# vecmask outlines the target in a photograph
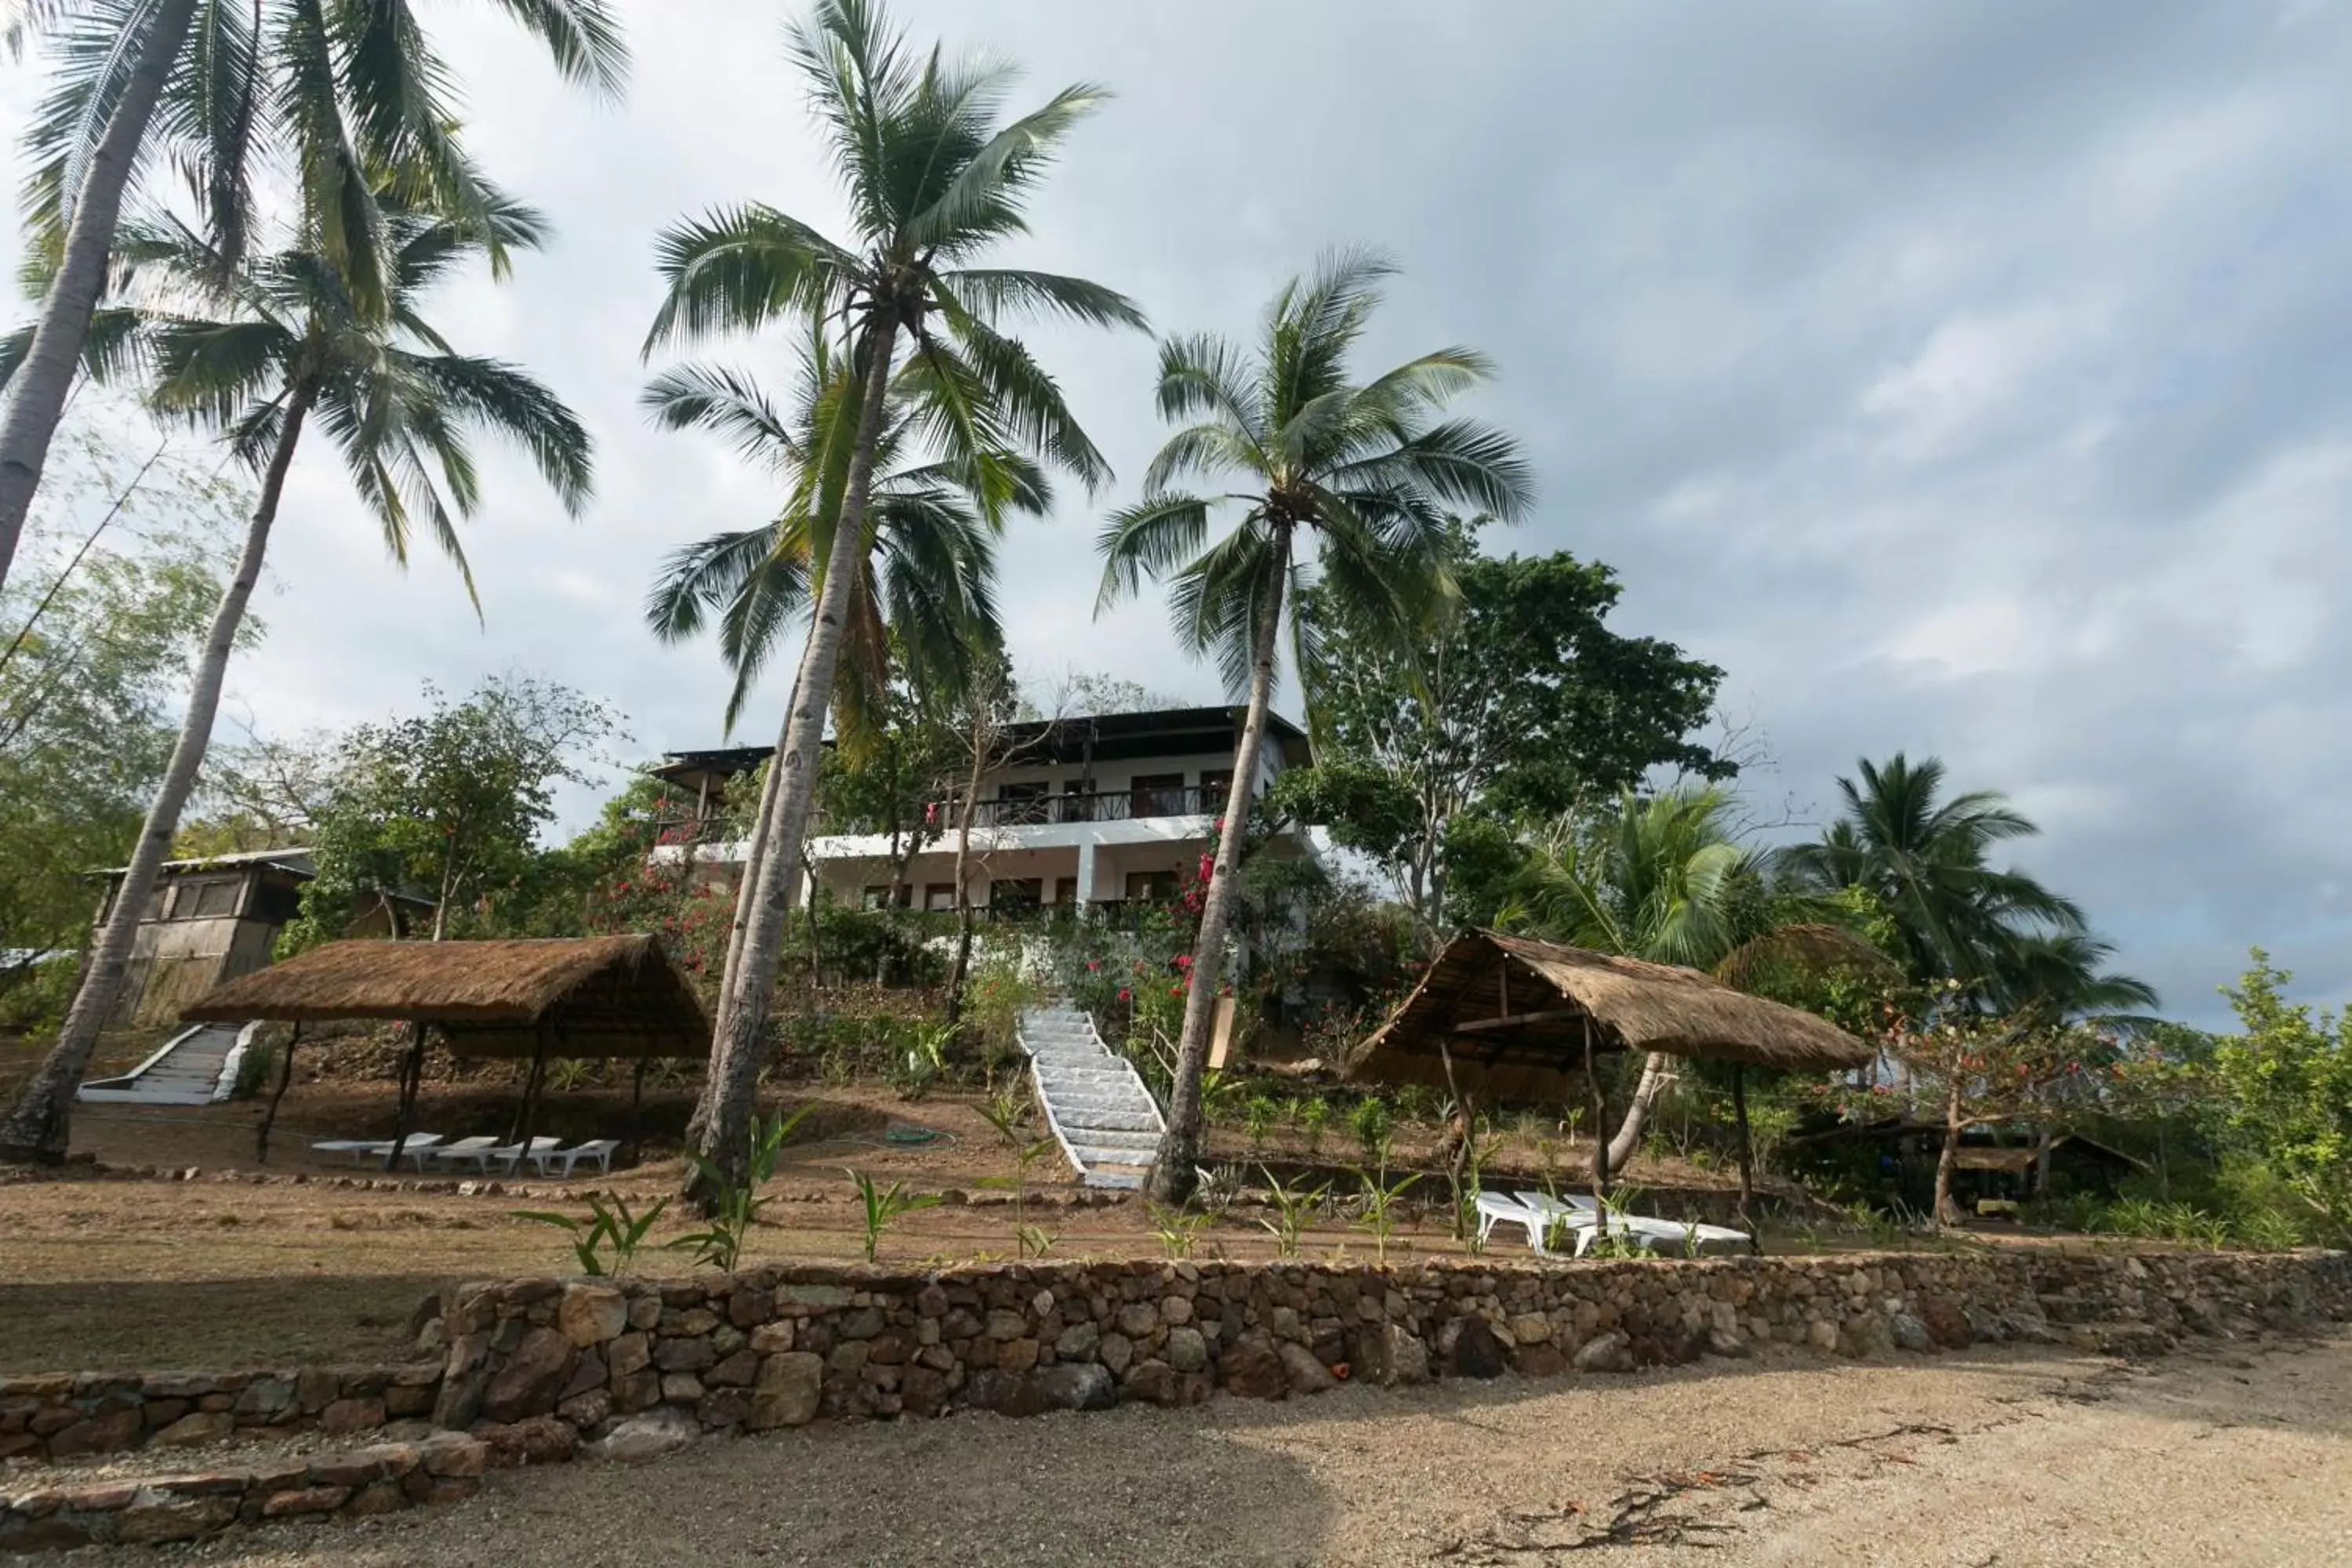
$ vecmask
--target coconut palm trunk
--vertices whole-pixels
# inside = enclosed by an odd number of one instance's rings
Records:
[[[865,374],[857,434],[815,613],[797,679],[783,742],[772,766],[776,781],[764,845],[733,981],[721,996],[707,1088],[710,1111],[702,1121],[699,1152],[732,1181],[742,1181],[747,1173],[751,1117],[788,916],[792,872],[800,865],[803,836],[814,799],[824,723],[843,648],[854,580],[864,550],[870,487],[884,419],[896,334],[896,324],[883,321],[871,323],[864,334]]]
[[[1168,1126],[1155,1153],[1146,1189],[1156,1201],[1173,1204],[1188,1197],[1195,1183],[1202,1140],[1202,1087],[1236,894],[1236,879],[1271,702],[1285,587],[1289,574],[1292,539],[1287,522],[1274,523],[1272,562],[1255,633],[1249,702],[1238,745],[1191,970],[1182,1028],[1168,1110]]]
[[[1608,1166],[1612,1171],[1622,1172],[1640,1147],[1647,1116],[1657,1098],[1674,1077],[1672,1058],[1654,1052],[1647,1057],[1634,1095],[1608,1148]]]
[[[259,574],[287,475],[315,390],[305,383],[294,388],[237,563],[208,631],[178,740],[92,958],[54,1046],[0,1130],[0,1161],[61,1162],[68,1148],[70,1103],[84,1076],[100,1034],[120,994],[139,925],[205,759],[218,709],[228,660]]]
[[[139,58],[103,131],[78,191],[60,265],[48,289],[26,360],[16,374],[0,426],[0,584],[4,584],[76,373],[97,303],[103,290],[121,210],[161,89],[189,31],[197,0],[160,0],[140,47]]]

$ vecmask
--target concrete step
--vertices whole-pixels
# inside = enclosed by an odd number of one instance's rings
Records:
[[[1097,1166],[1087,1171],[1081,1178],[1083,1185],[1101,1189],[1137,1191],[1141,1188],[1146,1172],[1144,1167]]]

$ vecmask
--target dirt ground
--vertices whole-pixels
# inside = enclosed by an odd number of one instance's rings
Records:
[[[549,1568],[685,1561],[864,1565],[1280,1568],[1536,1568],[1591,1560],[1650,1565],[1906,1564],[1927,1568],[2064,1568],[2198,1563],[2315,1568],[2352,1559],[2352,1338],[2179,1357],[2148,1367],[2008,1351],[1830,1367],[1759,1362],[1541,1385],[1515,1379],[1398,1393],[1351,1387],[1311,1401],[1008,1420],[984,1415],[710,1442],[639,1470],[589,1464],[499,1475],[472,1503],[342,1528],[274,1527],[176,1554],[173,1559],[247,1568],[402,1568],[413,1564]],[[124,1551],[61,1560],[144,1565],[154,1554]]]

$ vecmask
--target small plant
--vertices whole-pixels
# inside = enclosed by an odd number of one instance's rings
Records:
[[[1253,1153],[1261,1151],[1268,1135],[1281,1114],[1281,1105],[1269,1096],[1260,1095],[1251,1098],[1244,1107],[1243,1121]]]
[[[2257,1209],[2242,1220],[2236,1228],[2237,1237],[2249,1247],[2264,1251],[2290,1250],[2304,1245],[2304,1237],[2299,1227],[2292,1218],[2275,1209]]]
[[[548,1065],[545,1082],[548,1089],[559,1092],[572,1092],[598,1079],[599,1074],[597,1065],[580,1058],[561,1058]]]
[[[1331,1108],[1328,1101],[1319,1097],[1309,1097],[1297,1103],[1296,1121],[1304,1137],[1309,1155],[1319,1153],[1323,1135],[1331,1119]]]
[[[754,1121],[751,1131],[751,1147],[746,1181],[739,1186],[714,1163],[698,1153],[688,1154],[698,1183],[711,1194],[711,1215],[705,1229],[674,1239],[670,1247],[693,1250],[698,1263],[723,1272],[733,1272],[740,1260],[743,1245],[759,1215],[773,1199],[758,1195],[758,1189],[772,1178],[781,1149],[814,1106],[805,1106],[787,1117]]]
[[[1369,1095],[1357,1102],[1349,1116],[1350,1128],[1362,1148],[1367,1163],[1386,1163],[1381,1152],[1391,1137],[1395,1125],[1394,1112],[1385,1100],[1377,1095]]]
[[[1261,1218],[1259,1224],[1275,1237],[1278,1258],[1294,1258],[1300,1255],[1300,1238],[1313,1215],[1328,1194],[1331,1184],[1328,1181],[1313,1187],[1286,1187],[1267,1170],[1261,1166],[1269,1186],[1269,1200],[1276,1211],[1273,1218]]]
[[[1465,1187],[1455,1204],[1455,1227],[1457,1236],[1466,1254],[1473,1258],[1482,1257],[1488,1239],[1480,1229],[1477,1202],[1480,1189],[1474,1184]]]
[[[851,1170],[846,1172],[856,1187],[862,1204],[864,1226],[863,1248],[866,1262],[875,1263],[881,1237],[891,1224],[907,1213],[940,1205],[943,1199],[937,1194],[911,1194],[907,1191],[903,1181],[893,1181],[887,1189],[879,1186],[869,1174]]]
[[[1244,1081],[1225,1070],[1211,1068],[1202,1074],[1199,1088],[1202,1114],[1204,1121],[1210,1123],[1224,1123],[1233,1121],[1244,1100]]]
[[[1010,1089],[999,1089],[980,1111],[1011,1148],[1016,1161],[1016,1174],[1013,1178],[990,1177],[981,1179],[980,1185],[999,1190],[1010,1189],[1014,1193],[1016,1237],[1030,1229],[1025,1221],[1025,1194],[1032,1165],[1057,1151],[1053,1138],[1027,1139],[1025,1125],[1030,1107],[1026,1098]]]
[[[586,1220],[546,1211],[515,1211],[515,1217],[566,1230],[583,1274],[595,1277],[625,1273],[646,1237],[668,1204],[668,1196],[660,1197],[642,1215],[633,1212],[626,1199],[618,1194],[589,1194],[590,1215]],[[609,1248],[609,1263],[604,1254]]]
[[[1210,1215],[1153,1204],[1148,1206],[1147,1214],[1154,1235],[1170,1258],[1187,1259],[1192,1258],[1199,1237],[1211,1222]]]
[[[1059,1239],[1058,1233],[1052,1233],[1034,1225],[1021,1225],[1016,1231],[1017,1257],[1045,1258]]]
[[[1238,1168],[1230,1166],[1196,1167],[1197,1181],[1192,1201],[1212,1221],[1222,1219],[1242,1194],[1242,1173]]]
[[[902,1100],[912,1101],[920,1100],[947,1069],[947,1053],[954,1038],[953,1030],[944,1024],[916,1025],[892,1059],[895,1085]]]
[[[1359,1168],[1355,1173],[1362,1184],[1358,1215],[1352,1225],[1373,1237],[1376,1261],[1385,1263],[1385,1250],[1401,1217],[1398,1205],[1416,1178],[1409,1173],[1392,1186],[1388,1184],[1384,1157],[1377,1174]],[[1386,1147],[1383,1143],[1381,1152],[1385,1156]]]

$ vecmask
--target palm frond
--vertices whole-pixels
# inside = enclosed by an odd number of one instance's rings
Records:
[[[1198,554],[1207,536],[1211,501],[1197,496],[1170,492],[1114,512],[1097,536],[1097,549],[1106,563],[1095,612],[1098,616],[1119,601],[1139,592],[1144,577],[1161,578]]]
[[[776,210],[757,204],[715,211],[700,220],[672,226],[656,239],[656,266],[667,290],[642,348],[646,355],[670,341],[725,332],[751,331],[777,320],[798,316],[821,319],[854,287],[860,274],[858,259],[810,226]]]
[[[800,437],[749,374],[713,364],[688,363],[660,373],[645,389],[638,401],[658,428],[675,430],[700,427],[732,438],[736,449],[746,458],[776,469],[803,461],[807,454]]]

